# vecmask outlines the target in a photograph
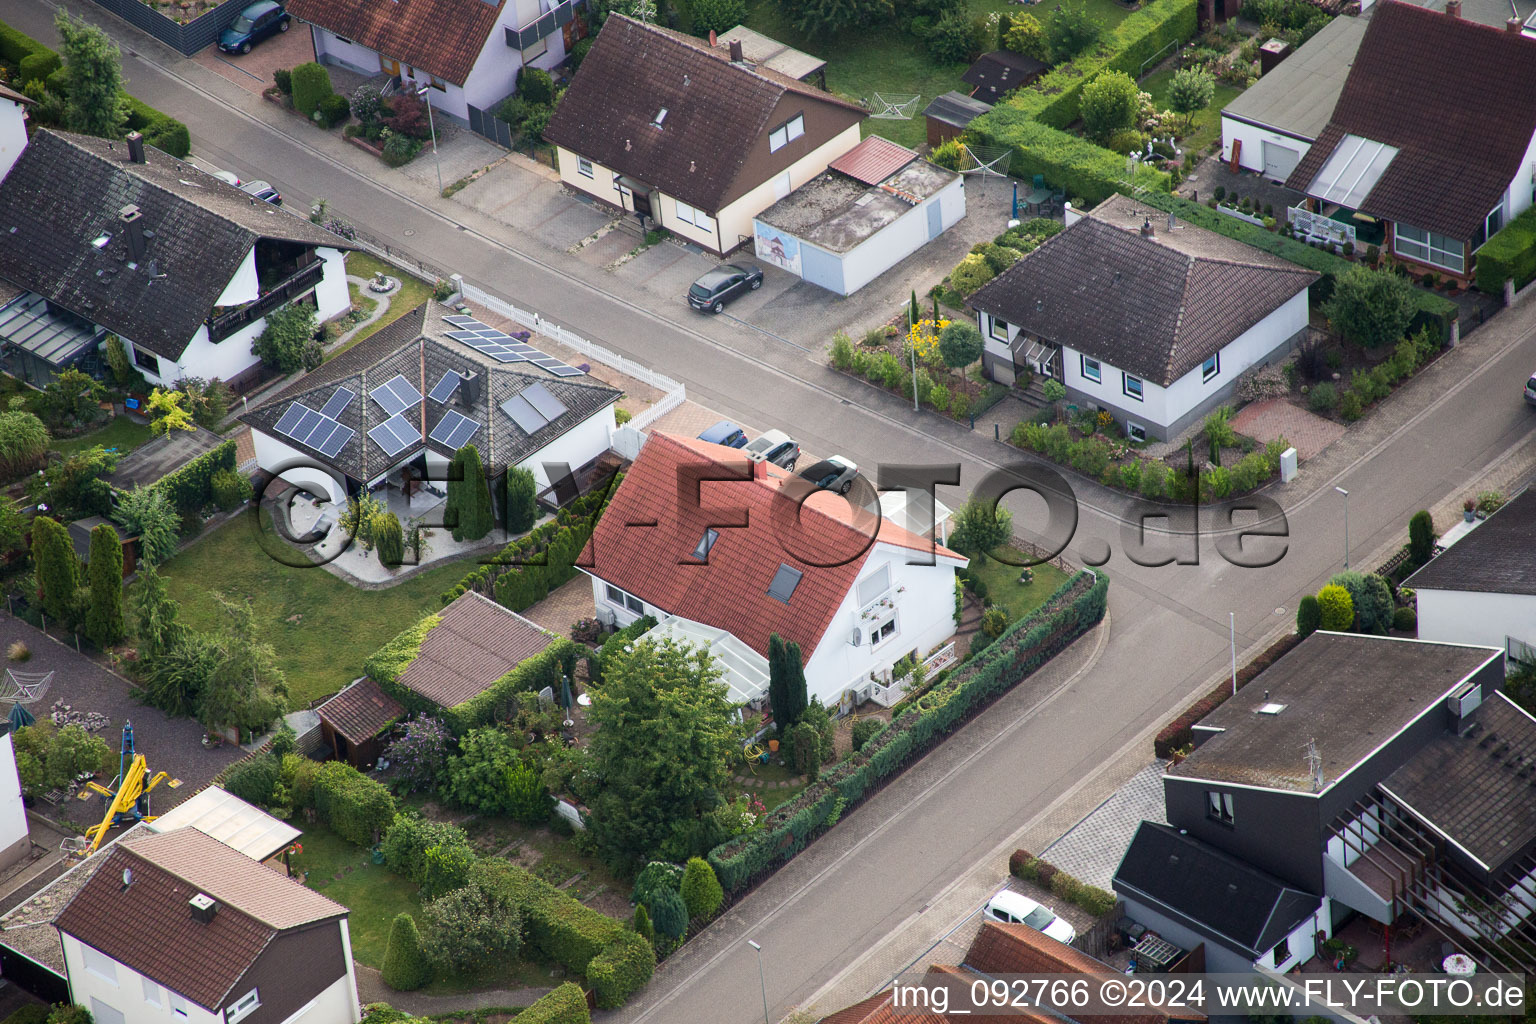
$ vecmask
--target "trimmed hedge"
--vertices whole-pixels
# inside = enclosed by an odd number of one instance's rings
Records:
[[[51,49],[21,32],[0,22],[0,60],[19,67],[23,59],[41,53],[53,53]]]
[[[1314,308],[1331,297],[1335,277],[1343,271],[1358,264],[1327,251],[1232,217],[1224,216],[1209,208],[1168,193],[1141,192],[1134,196],[1136,201],[1176,215],[1194,224],[1220,233],[1322,274],[1322,278],[1311,286],[1309,293]],[[1451,323],[1457,318],[1458,308],[1453,301],[1415,286],[1413,296],[1417,311],[1406,332],[1412,335],[1427,326],[1437,333],[1442,344],[1450,337]]]
[[[571,982],[565,982],[516,1014],[517,1024],[591,1024],[585,994],[579,986]]]
[[[710,850],[707,858],[726,892],[738,892],[794,856],[835,820],[913,758],[922,754],[976,712],[1040,667],[1104,616],[1109,579],[1104,573],[1084,570],[1071,577],[1040,607],[1020,620],[945,680],[922,695],[885,730],[829,770],[794,799],[769,812],[760,830],[735,838]]]
[[[966,131],[983,144],[1007,147],[1013,151],[1009,166],[1010,174],[1027,179],[1038,173],[1056,186],[1095,205],[1121,189],[1126,175],[1126,158],[1080,137],[1033,119],[1027,111],[1010,105],[1000,105],[971,122]],[[1137,162],[1134,166],[1134,183],[1149,192],[1167,192],[1171,186],[1170,175]]]
[[[198,510],[214,502],[213,476],[221,470],[235,471],[236,467],[236,442],[230,439],[162,478],[151,486],[155,489],[163,491],[179,509],[185,512]]]
[[[645,986],[653,975],[656,963],[654,948],[646,938],[632,931],[625,930],[589,963],[586,974],[588,983],[595,992],[597,1008],[614,1009],[620,1007],[636,992]]]
[[[628,931],[622,923],[586,906],[525,870],[502,860],[482,861],[473,868],[476,878],[495,891],[505,894],[517,907],[522,917],[526,941],[539,955],[562,965],[574,973],[585,975],[591,962]]]
[[[1154,755],[1159,758],[1167,758],[1176,750],[1193,743],[1192,727],[1232,695],[1231,680],[1226,680],[1166,725],[1154,738]],[[1282,638],[1241,667],[1237,674],[1237,685],[1240,689],[1304,639],[1300,634],[1293,633]]]
[[[345,762],[332,761],[321,765],[315,776],[313,794],[316,811],[339,836],[357,845],[370,846],[375,842],[375,837],[383,835],[396,817],[395,799],[382,784],[364,775]]]
[[[1502,294],[1505,281],[1513,280],[1518,290],[1536,278],[1536,206],[1514,218],[1491,238],[1478,250],[1476,258],[1476,287],[1488,294]]]

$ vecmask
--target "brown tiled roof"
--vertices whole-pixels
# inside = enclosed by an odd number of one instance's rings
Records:
[[[1536,595],[1536,487],[1531,487],[1515,497],[1449,548],[1433,558],[1403,582],[1414,590],[1429,589],[1527,595]]]
[[[856,523],[847,520],[848,503],[833,495],[813,496],[802,506],[794,542],[786,539],[785,517],[793,522],[795,502],[780,492],[790,474],[768,465],[765,477],[748,481],[742,476],[745,458],[732,449],[674,435],[652,433],[601,518],[582,562],[590,573],[667,612],[723,629],[765,656],[773,632],[797,644],[808,659],[867,560],[870,536],[878,525],[878,541],[962,561],[962,557],[866,512]],[[803,574],[787,604],[768,594],[769,587],[782,564]],[[692,553],[710,526],[719,532],[704,564],[692,561]],[[696,501],[683,497],[679,484],[696,474],[701,483]],[[740,527],[721,526],[736,520]]]
[[[382,691],[372,679],[365,677],[346,687],[316,709],[320,718],[351,743],[360,744],[371,739],[400,719],[404,713],[404,707]]]
[[[544,133],[545,138],[713,214],[728,203],[749,149],[771,126],[767,123],[785,93],[794,93],[816,103],[849,111],[851,125],[866,116],[862,108],[807,84],[762,67],[748,68],[730,64],[727,50],[677,32],[615,14],[607,20]],[[651,124],[663,107],[668,112],[661,130]],[[811,139],[812,148],[829,140]]]
[[[455,707],[477,696],[512,668],[548,647],[557,638],[522,616],[473,591],[468,591],[443,609],[438,623],[428,632],[415,659],[399,677],[399,683],[443,707]]]
[[[55,920],[58,928],[115,960],[168,987],[201,1006],[216,1011],[222,1007],[233,986],[279,931],[347,914],[347,909],[190,827],[163,834],[126,838],[104,855],[105,862]],[[191,919],[188,901],[200,892],[210,895],[220,904],[211,922],[201,924]],[[131,883],[123,885],[123,870],[131,870]]]
[[[1089,215],[1055,236],[982,287],[970,299],[972,305],[1047,340],[1066,345],[1164,387],[1195,368],[1316,280],[1319,275],[1243,245],[1224,248],[1220,257],[1183,252],[1156,236],[1147,239],[1134,230]],[[1215,235],[1189,224],[1179,231]]]
[[[462,87],[498,21],[504,0],[395,0],[383,4],[369,0],[289,0],[286,7],[293,15],[411,67],[415,67]],[[496,55],[507,61],[513,57]]]
[[[880,136],[870,136],[828,165],[830,169],[835,170],[867,185],[879,185],[917,157],[916,152],[889,141]]]
[[[1287,186],[1306,192],[1346,133],[1395,147],[1400,150],[1358,207],[1366,214],[1468,240],[1522,168],[1522,160],[1536,130],[1536,108],[1528,101],[1536,91],[1536,39],[1394,0],[1377,3],[1329,124],[1292,172]]]

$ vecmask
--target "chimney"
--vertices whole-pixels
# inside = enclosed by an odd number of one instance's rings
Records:
[[[1518,35],[1523,33],[1523,22],[1517,17],[1511,17],[1506,22],[1506,31]]]
[[[730,44],[730,60],[734,63],[740,63],[744,62],[744,51],[741,41],[737,40],[733,40]]]
[[[718,45],[716,29],[710,29],[708,38],[709,40],[709,45],[713,48]]]
[[[466,371],[459,373],[460,381],[458,393],[463,404],[466,409],[475,409],[480,401],[482,390],[482,383],[478,372]]]
[[[1452,18],[1459,19],[1462,17],[1462,4],[1461,0],[1447,0],[1445,13]]]
[[[137,206],[130,204],[120,209],[120,221],[127,238],[130,258],[134,262],[141,260],[145,254],[146,244],[141,212]]]
[[[146,164],[146,158],[143,137],[140,132],[135,131],[128,134],[127,139],[130,162],[138,164]]]
[[[192,917],[195,921],[205,924],[212,922],[217,910],[217,903],[213,898],[204,893],[199,892],[188,901]]]
[[[1145,238],[1151,238],[1155,236],[1155,230],[1150,222],[1150,217],[1144,219],[1144,222],[1140,230],[1141,236]]]
[[[1173,212],[1169,212],[1167,216],[1167,229],[1170,233],[1175,229],[1176,221],[1176,216]]]
[[[768,465],[766,460],[753,461],[753,479],[758,480],[764,480],[768,478]]]
[[[1280,39],[1270,39],[1261,46],[1259,50],[1261,70],[1261,75],[1270,73],[1276,66],[1290,55],[1291,51],[1288,43]]]

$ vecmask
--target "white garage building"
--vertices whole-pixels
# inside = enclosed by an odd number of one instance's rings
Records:
[[[850,296],[965,217],[964,183],[960,174],[919,158],[914,151],[872,135],[829,165],[828,169],[754,217],[754,251],[759,258],[837,294]]]

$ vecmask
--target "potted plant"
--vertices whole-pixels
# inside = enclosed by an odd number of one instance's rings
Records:
[[[1470,497],[1464,500],[1463,509],[1464,521],[1470,523],[1474,521],[1476,513],[1476,501]]]

